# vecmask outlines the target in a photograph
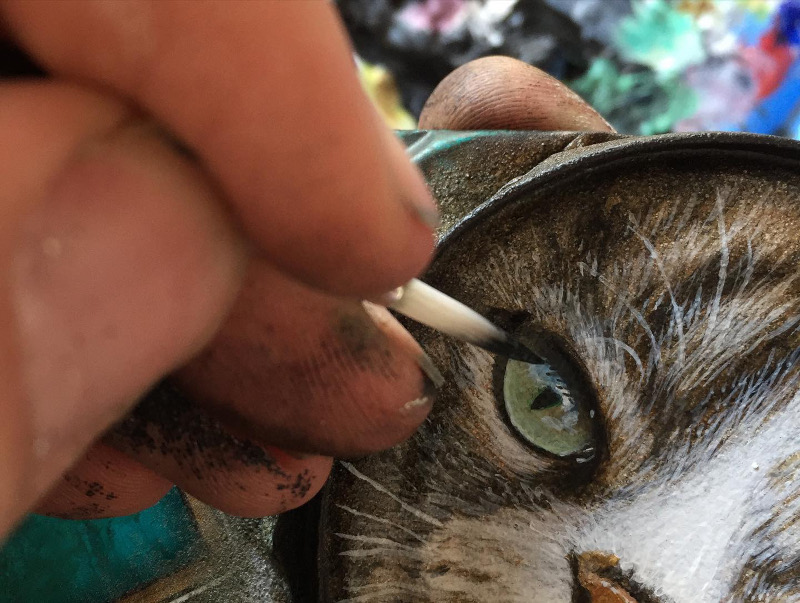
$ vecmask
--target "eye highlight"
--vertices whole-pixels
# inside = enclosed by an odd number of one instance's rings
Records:
[[[552,335],[538,334],[523,339],[524,343],[537,355],[544,360],[540,363],[530,363],[517,360],[507,360],[500,368],[502,401],[508,421],[516,434],[528,444],[557,457],[584,462],[592,459],[596,453],[600,419],[596,417],[595,398],[579,366],[555,341]]]

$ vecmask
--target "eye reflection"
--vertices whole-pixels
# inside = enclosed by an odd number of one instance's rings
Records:
[[[516,360],[507,360],[503,376],[503,395],[505,408],[512,427],[527,443],[559,457],[591,457],[595,449],[595,413],[588,396],[575,374],[577,371],[568,366],[569,361],[558,353],[553,363],[532,364]],[[543,354],[544,359],[553,355]]]

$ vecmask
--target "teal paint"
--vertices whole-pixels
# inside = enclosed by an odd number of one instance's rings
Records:
[[[448,131],[432,130],[426,132],[421,136],[412,131],[404,136],[405,132],[399,132],[400,136],[407,144],[407,152],[412,162],[419,164],[433,155],[439,154],[444,155],[449,150],[457,146],[478,138],[486,138],[496,135],[498,131]]]
[[[32,514],[12,535],[0,553],[0,603],[101,603],[114,600],[126,593],[142,587],[183,567],[200,552],[199,534],[190,512],[176,488],[155,506],[136,514],[117,518],[81,521],[63,520]]]

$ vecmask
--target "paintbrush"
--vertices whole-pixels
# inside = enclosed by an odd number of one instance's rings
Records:
[[[389,308],[405,316],[443,333],[486,350],[492,353],[531,364],[537,364],[545,362],[526,346],[481,315],[460,302],[417,279],[412,280],[382,297],[382,302]]]

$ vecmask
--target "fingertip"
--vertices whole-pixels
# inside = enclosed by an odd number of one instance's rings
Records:
[[[415,398],[405,401],[398,406],[386,405],[379,409],[369,408],[369,415],[360,422],[361,431],[353,430],[348,439],[338,443],[336,457],[341,458],[355,458],[387,450],[409,439],[426,419],[432,408],[436,397],[436,390],[432,383],[424,378],[421,393]]]
[[[424,106],[419,123],[420,129],[442,129],[465,130],[481,129],[614,131],[606,120],[574,92],[557,80],[537,68],[510,57],[492,56],[471,61],[452,72],[438,85]]]
[[[284,276],[266,263],[253,262],[240,296],[227,321],[208,348],[175,374],[177,381],[195,401],[221,416],[228,427],[234,427],[262,441],[286,448],[330,456],[350,456],[374,452],[397,443],[413,433],[430,408],[418,399],[434,397],[422,362],[422,349],[385,309],[373,307],[369,317],[362,304],[321,293]]]
[[[266,448],[287,475],[293,476],[285,482],[277,482],[267,479],[247,468],[223,477],[220,481],[229,481],[237,484],[238,491],[224,488],[207,488],[202,493],[203,499],[208,504],[230,515],[241,517],[261,517],[281,514],[300,507],[317,495],[326,482],[333,466],[333,459],[325,456],[305,456],[301,458],[275,448]]]
[[[98,442],[71,468],[62,476],[39,502],[33,512],[65,519],[91,519],[129,515],[153,506],[172,488],[172,483],[154,473],[125,454]]]

